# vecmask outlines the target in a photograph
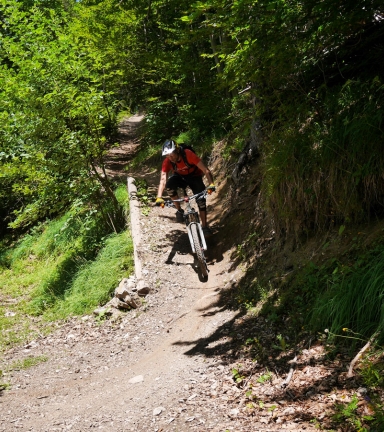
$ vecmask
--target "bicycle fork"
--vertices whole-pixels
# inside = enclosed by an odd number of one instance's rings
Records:
[[[202,229],[201,224],[196,222],[190,222],[192,223],[188,224],[187,229],[189,239],[192,249],[193,253],[197,253],[196,252],[194,245],[193,238],[192,240],[191,228],[190,228],[193,224],[197,226],[198,228],[199,233],[202,245],[202,248],[205,252],[207,249],[207,247],[204,235]]]

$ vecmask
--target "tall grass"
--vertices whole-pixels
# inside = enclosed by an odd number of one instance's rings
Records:
[[[4,240],[0,245],[0,348],[20,342],[31,332],[31,321],[37,322],[31,316],[55,320],[74,314],[79,315],[87,313],[94,307],[108,300],[111,292],[117,285],[120,279],[133,271],[133,257],[132,242],[128,231],[124,230],[117,234],[109,232],[104,218],[91,203],[75,203],[67,213],[53,220],[42,223],[16,242],[10,244]],[[123,211],[128,212],[128,199],[126,186],[122,185],[116,189],[116,196]],[[106,209],[110,205],[106,201]]]
[[[366,221],[375,214],[382,214],[384,210],[384,157],[383,144],[384,140],[383,121],[384,87],[377,77],[370,82],[350,81],[341,86],[326,89],[316,105],[312,107],[309,102],[301,102],[290,108],[284,106],[285,111],[280,119],[272,125],[268,140],[263,147],[264,155],[264,189],[278,232],[288,232],[304,230],[322,230],[333,224]]]
[[[80,315],[90,311],[98,305],[106,303],[109,299],[111,294],[120,281],[122,277],[132,271],[133,267],[133,248],[132,241],[127,232],[116,235],[112,235],[106,240],[105,245],[98,254],[95,260],[89,261],[85,261],[78,267],[77,271],[72,280],[69,289],[65,291],[64,295],[58,299],[53,308],[45,313],[47,318],[64,318],[69,315]],[[43,297],[39,297],[38,301],[42,301]]]
[[[349,329],[367,339],[377,331],[381,332],[381,339],[384,339],[384,251],[383,249],[375,255],[371,255],[369,260],[365,265],[352,267],[349,272],[337,279],[328,278],[328,288],[319,293],[314,305],[311,323],[314,328],[321,331],[328,328],[332,334],[343,335],[343,328]]]

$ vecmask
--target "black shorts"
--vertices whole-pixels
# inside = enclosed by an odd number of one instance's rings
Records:
[[[166,183],[166,190],[170,197],[173,197],[177,195],[177,189],[181,188],[185,190],[188,187],[190,187],[193,193],[196,194],[205,190],[205,186],[201,176],[195,176],[191,175],[187,176],[181,176],[177,174],[173,174],[173,175],[169,177]],[[206,199],[200,199],[197,203],[199,208],[202,210],[206,210]]]

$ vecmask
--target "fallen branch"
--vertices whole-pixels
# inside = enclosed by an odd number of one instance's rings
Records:
[[[375,332],[374,334],[369,340],[366,344],[357,354],[351,362],[348,370],[347,377],[348,378],[350,378],[354,376],[353,369],[355,365],[365,351],[370,347],[373,342],[377,337],[379,333],[380,332]]]
[[[297,360],[297,356],[295,356],[293,360],[290,361],[290,362],[292,365],[286,378],[282,384],[281,383],[281,388],[283,388],[287,387],[291,380],[294,372]]]

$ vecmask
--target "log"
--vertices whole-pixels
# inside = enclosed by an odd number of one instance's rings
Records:
[[[142,265],[139,254],[141,240],[140,217],[140,205],[139,201],[137,197],[137,189],[135,183],[135,179],[131,177],[127,177],[127,185],[130,203],[130,216],[131,234],[133,243],[134,253],[134,257],[135,275],[137,283],[142,288],[147,287],[149,292],[149,287],[143,279],[142,274]]]

